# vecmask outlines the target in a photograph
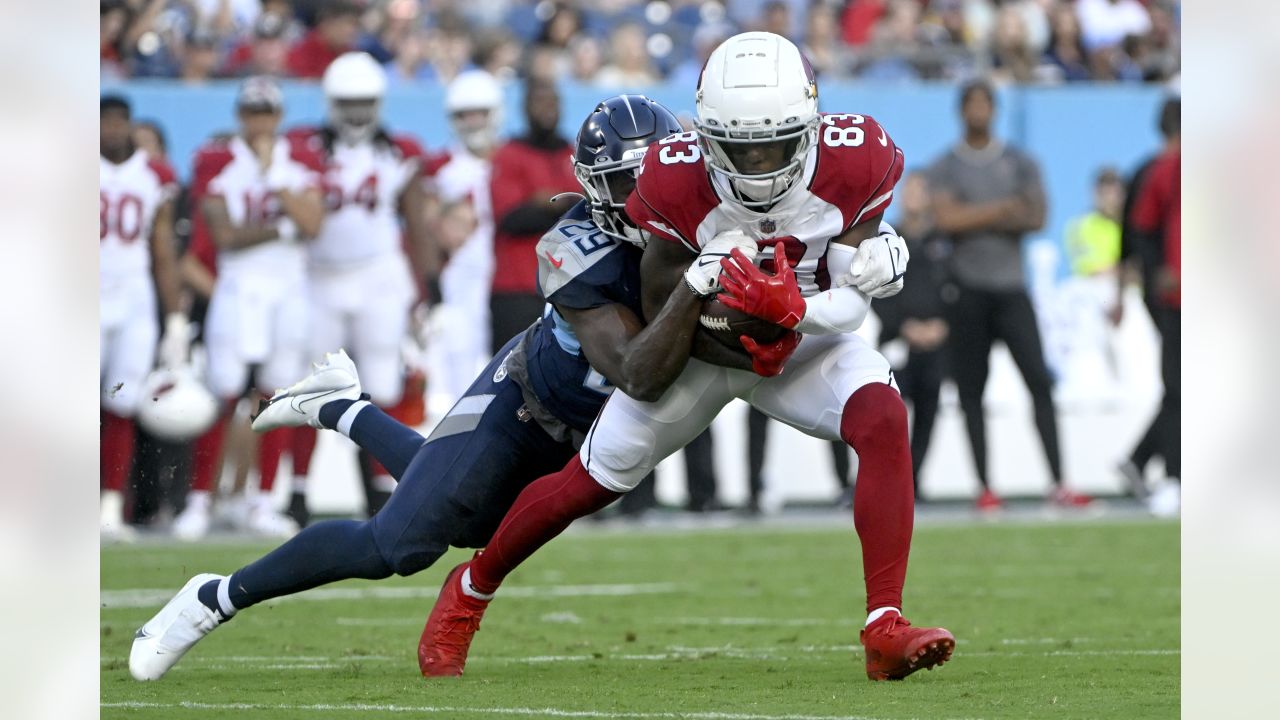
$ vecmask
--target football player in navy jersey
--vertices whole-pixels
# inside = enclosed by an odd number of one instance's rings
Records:
[[[586,195],[538,243],[540,286],[549,302],[542,318],[506,345],[426,439],[382,412],[363,394],[356,367],[343,351],[332,353],[299,383],[276,394],[253,422],[256,431],[304,425],[340,431],[377,458],[400,483],[386,506],[369,521],[333,520],[314,524],[269,554],[227,576],[199,573],[136,633],[130,657],[130,671],[137,680],[160,679],[197,641],[241,610],[266,600],[349,578],[377,579],[416,573],[430,566],[450,547],[484,546],[522,489],[534,479],[560,469],[572,457],[609,394],[616,386],[636,398],[657,399],[682,371],[693,343],[702,298],[679,286],[646,328],[639,286],[641,249],[647,237],[626,217],[625,206],[649,144],[682,130],[670,110],[643,96],[623,94],[600,103],[583,123],[576,142],[575,171]],[[744,356],[725,356],[724,361],[741,364]]]

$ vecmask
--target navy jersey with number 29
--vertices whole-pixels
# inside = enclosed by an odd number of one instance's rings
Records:
[[[537,244],[540,289],[549,302],[538,330],[527,348],[530,389],[546,409],[570,427],[581,432],[587,431],[613,387],[589,365],[574,330],[556,308],[586,310],[614,303],[625,305],[641,318],[639,265],[642,252],[638,247],[605,235],[590,219],[587,202],[583,201],[571,208]]]

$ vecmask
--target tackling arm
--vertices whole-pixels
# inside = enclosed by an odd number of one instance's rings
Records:
[[[634,399],[647,402],[657,401],[684,369],[691,351],[692,341],[697,328],[697,318],[701,305],[700,298],[677,284],[653,321],[647,326],[626,307],[615,303],[587,310],[578,310],[556,307],[572,325],[590,364],[615,386]]]
[[[661,239],[656,237],[647,244],[641,265],[642,287],[642,305],[646,317],[656,320],[663,311],[668,299],[680,291],[693,296],[685,286],[684,275],[694,256],[679,244]],[[702,361],[721,366],[752,371],[752,362],[750,356],[744,352],[736,352],[702,332],[697,324],[697,313],[693,312],[689,322],[693,335],[689,354]],[[695,295],[695,305],[700,312],[701,306]]]

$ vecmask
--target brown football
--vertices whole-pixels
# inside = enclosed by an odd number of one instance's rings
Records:
[[[775,342],[783,336],[787,329],[779,325],[757,318],[725,305],[715,296],[704,301],[699,320],[701,327],[719,342],[734,349],[742,349],[739,336],[746,335],[762,344]]]

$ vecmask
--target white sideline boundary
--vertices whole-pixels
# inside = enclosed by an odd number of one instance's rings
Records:
[[[739,713],[711,711],[703,712],[628,712],[585,710],[568,710],[553,708],[500,707],[420,706],[357,703],[345,704],[286,704],[185,702],[171,703],[129,701],[100,703],[100,708],[151,709],[181,709],[223,711],[265,710],[327,712],[373,712],[430,714],[434,715],[483,714],[501,716],[552,717],[563,718],[597,718],[605,720],[881,720],[872,716],[783,714]]]

